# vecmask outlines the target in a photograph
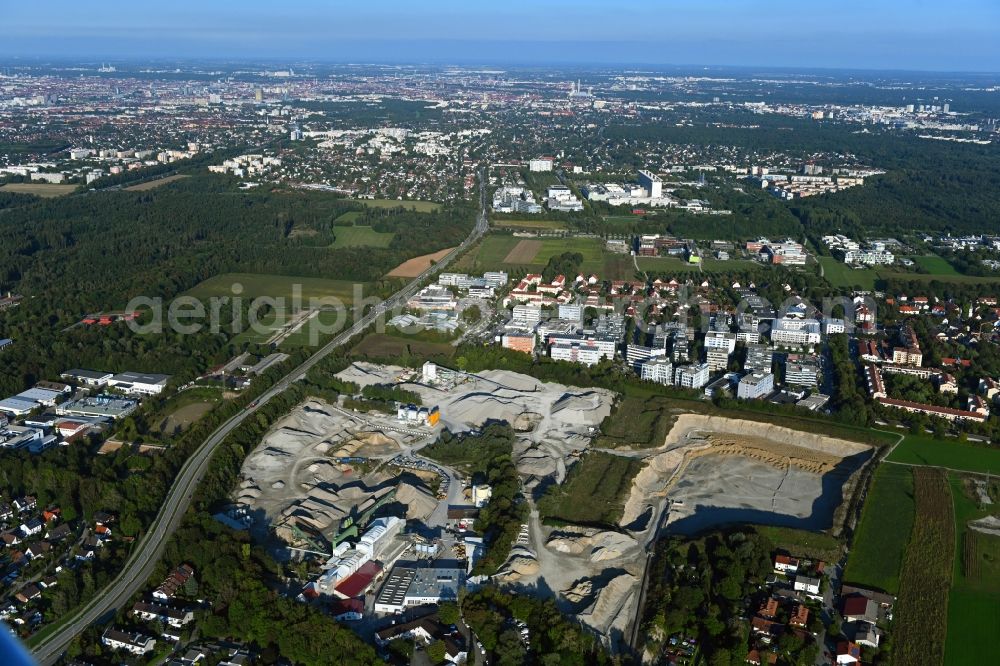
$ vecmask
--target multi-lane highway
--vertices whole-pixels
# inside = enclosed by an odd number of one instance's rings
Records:
[[[486,208],[485,173],[480,171],[480,212],[472,232],[461,244],[436,263],[430,266],[398,292],[373,307],[348,329],[340,333],[276,383],[249,407],[227,420],[204,441],[180,470],[156,518],[134,549],[118,576],[53,633],[48,635],[33,647],[33,656],[43,665],[54,663],[73,639],[89,625],[112,613],[141,588],[153,571],[171,534],[178,528],[189,505],[195,490],[206,471],[216,447],[248,417],[274,397],[305,376],[309,370],[335,349],[363,331],[385,313],[403,304],[417,292],[427,278],[446,268],[452,261],[480,238],[488,228]]]

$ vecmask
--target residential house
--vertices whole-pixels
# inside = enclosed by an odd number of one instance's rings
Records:
[[[804,628],[807,627],[809,618],[809,609],[803,604],[796,604],[793,609],[793,611],[789,620],[789,624],[794,627],[800,627]]]
[[[45,529],[45,524],[40,517],[33,517],[20,525],[19,529],[22,535],[26,538],[40,534]]]
[[[15,499],[13,502],[14,507],[17,512],[20,513],[33,510],[37,508],[37,499],[33,496],[25,496]]]
[[[194,613],[190,610],[176,609],[171,607],[159,604],[142,602],[137,602],[133,607],[132,611],[135,616],[147,621],[157,621],[174,628],[180,628],[194,620]]]
[[[34,584],[28,584],[21,589],[18,593],[14,595],[16,600],[22,604],[26,604],[35,599],[39,598],[41,595],[41,590]]]
[[[166,601],[172,598],[187,582],[194,574],[193,568],[186,564],[182,564],[170,574],[152,594],[153,598],[159,601]]]
[[[102,643],[114,650],[124,650],[135,655],[142,655],[152,651],[154,649],[156,641],[152,638],[136,632],[128,633],[117,630],[113,628],[108,628],[102,636]]]
[[[71,535],[71,531],[69,525],[65,523],[63,523],[47,531],[45,538],[50,541],[56,542],[64,539]]]
[[[836,663],[842,665],[860,664],[861,653],[860,655],[860,647],[855,643],[848,641],[840,641],[837,646],[836,653]]]
[[[806,576],[797,575],[794,579],[793,587],[795,591],[799,591],[811,596],[818,596],[820,593],[820,589],[821,583],[820,579]]]
[[[796,558],[785,555],[774,555],[774,570],[776,573],[793,574],[799,570],[799,562]]]
[[[874,600],[859,594],[846,596],[842,602],[842,615],[847,622],[862,621],[873,623],[877,622],[877,606]]]

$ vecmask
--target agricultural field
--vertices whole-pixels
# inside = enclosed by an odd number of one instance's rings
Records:
[[[846,288],[859,287],[865,290],[874,290],[878,273],[872,269],[855,269],[832,257],[818,257],[818,262],[822,266],[824,279],[832,286],[838,288]]]
[[[906,551],[900,576],[899,592],[893,613],[893,666],[918,666],[944,663],[947,628],[949,591],[951,586],[955,556],[955,515],[950,485],[944,470],[916,467],[913,471],[913,493],[915,504],[915,518],[909,546]]]
[[[189,177],[186,175],[179,174],[160,178],[130,186],[124,188],[125,191],[146,191]]]
[[[394,268],[385,275],[388,277],[415,278],[433,265],[435,262],[439,261],[450,253],[455,248],[446,248],[433,253],[424,255],[409,259]]]
[[[924,255],[920,256],[914,256],[910,257],[921,269],[926,270],[929,274],[937,276],[958,276],[960,275],[951,264],[941,257],[936,255]]]
[[[1000,474],[1000,448],[984,444],[977,444],[950,439],[939,440],[926,436],[907,435],[888,457],[888,461],[917,465],[939,466],[957,470],[974,472]]]
[[[418,212],[435,212],[439,209],[439,204],[430,201],[408,200],[367,199],[366,199],[358,199],[357,201],[367,207],[374,208],[394,208],[401,207]]]
[[[297,284],[302,297],[306,302],[302,305],[308,305],[308,299],[334,297],[346,304],[352,303],[356,287],[366,294],[367,284],[321,278],[239,273],[225,273],[207,279],[186,292],[185,294],[202,300],[215,297],[232,297],[234,284],[243,287],[239,295],[245,300],[266,296],[275,298],[283,297],[290,301]]]
[[[504,264],[527,265],[533,263],[536,256],[542,248],[542,241],[536,240],[523,239],[518,242],[510,251],[503,260]]]
[[[78,186],[70,184],[30,183],[8,183],[0,186],[0,191],[23,194],[35,195],[44,198],[52,198],[66,195],[74,191]]]
[[[586,237],[577,237],[526,239],[500,234],[490,234],[483,239],[475,256],[471,270],[478,272],[485,270],[507,270],[518,268],[527,271],[540,271],[552,257],[568,252],[580,253],[584,258],[579,271],[586,274],[596,273],[603,279],[626,279],[635,275],[630,256],[605,252],[601,239]]]
[[[378,232],[368,226],[335,226],[333,230],[335,240],[331,247],[338,248],[363,246],[370,247],[387,247],[394,237],[394,233]]]
[[[563,231],[569,228],[565,222],[554,220],[540,220],[522,219],[520,220],[492,220],[493,226],[497,228],[517,230],[542,231]]]
[[[945,646],[946,663],[987,663],[989,646],[983,644],[982,637],[997,635],[1000,630],[1000,537],[975,531],[968,527],[969,522],[987,515],[1000,513],[994,504],[980,507],[969,481],[954,473],[949,479],[955,510],[955,559],[948,608],[947,640]]]
[[[894,594],[898,593],[901,565],[911,533],[915,514],[913,495],[913,478],[911,468],[883,463],[877,469],[866,499],[860,522],[856,531],[844,576],[845,582],[878,589]]]
[[[587,454],[571,468],[563,484],[551,486],[545,495],[537,502],[541,520],[551,523],[568,523],[588,525],[615,526],[621,518],[625,500],[631,488],[632,481],[643,465],[638,460],[595,450]]]
[[[597,448],[655,448],[663,445],[674,418],[663,399],[625,396],[601,426],[601,432],[594,442]]]
[[[364,358],[374,360],[391,360],[397,363],[405,363],[406,358],[419,358],[426,357],[450,359],[455,354],[455,347],[447,343],[425,341],[386,334],[369,334],[350,350],[350,356],[356,358]]]

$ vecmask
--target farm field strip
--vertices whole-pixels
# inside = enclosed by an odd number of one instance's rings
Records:
[[[898,591],[900,570],[913,525],[915,513],[913,498],[913,477],[911,468],[883,464],[878,467],[867,496],[844,576],[845,582],[880,589],[893,594]]]
[[[511,264],[531,264],[542,247],[542,241],[538,240],[520,240],[510,251],[506,256],[503,263]]]
[[[180,174],[176,174],[126,187],[123,189],[126,191],[146,191],[189,177],[188,175]]]
[[[948,599],[951,586],[955,553],[955,515],[951,490],[946,473],[938,469],[914,468],[915,521],[900,577],[900,590],[894,610],[893,666],[921,666],[944,663],[948,614]]]

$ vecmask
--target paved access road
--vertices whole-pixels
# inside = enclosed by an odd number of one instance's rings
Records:
[[[332,351],[363,331],[385,312],[403,304],[419,290],[424,280],[442,270],[480,238],[488,228],[486,212],[485,172],[480,172],[480,213],[473,231],[461,244],[390,297],[371,308],[369,312],[348,329],[339,334],[275,384],[251,406],[227,420],[204,441],[180,470],[156,518],[136,546],[118,576],[72,616],[64,625],[33,648],[33,656],[40,663],[46,665],[54,663],[73,639],[91,624],[112,614],[143,586],[158,562],[168,539],[179,526],[199,483],[204,476],[216,447],[249,416],[306,374],[313,367]]]

